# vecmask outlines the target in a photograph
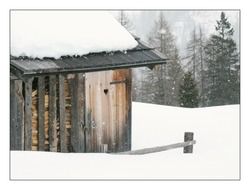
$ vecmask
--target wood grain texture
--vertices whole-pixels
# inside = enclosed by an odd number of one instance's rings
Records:
[[[29,78],[25,83],[25,106],[24,123],[24,150],[32,150],[32,84],[33,78]]]
[[[40,76],[39,78],[38,76],[38,142],[38,150],[40,151],[44,151],[45,149],[45,114],[45,78],[44,76]]]
[[[169,145],[153,147],[151,148],[146,148],[137,150],[121,152],[120,152],[116,154],[133,155],[141,155],[146,154],[159,152],[168,150],[177,148],[181,148],[185,147],[192,146],[197,143],[196,142],[194,139],[193,141],[189,141],[185,142],[177,143]]]
[[[24,150],[24,100],[22,92],[23,88],[22,87],[22,81],[20,80],[11,80],[10,83],[10,125],[11,123],[10,130],[10,149],[13,150]]]
[[[193,141],[194,133],[192,132],[185,132],[184,135],[184,142],[191,141]],[[193,151],[193,145],[188,145],[190,146],[185,146],[183,150],[184,153],[192,153]]]
[[[51,75],[49,78],[49,139],[50,151],[55,152],[57,152],[57,128],[56,130],[57,124],[57,112],[56,107],[57,109],[56,102],[56,77],[55,75]]]
[[[10,80],[10,150],[14,150],[16,149],[15,145],[16,137],[16,129],[15,131],[17,119],[16,118],[17,116],[16,103],[15,99],[16,101],[15,95],[16,97],[15,90],[15,82],[14,80]]]
[[[65,121],[65,111],[66,113],[65,104],[65,95],[64,82],[65,78],[63,74],[62,76],[60,73],[59,78],[59,120],[60,138],[60,148],[61,152],[68,152],[67,145],[67,137]]]
[[[125,140],[124,144],[125,144],[124,150],[127,151],[131,150],[132,128],[132,70],[130,69],[127,70],[126,81],[127,81],[126,88],[126,122],[125,127],[126,125],[125,136]]]
[[[72,151],[71,140],[71,128],[72,124],[71,117],[72,117],[71,112],[71,98],[70,85],[69,78],[70,80],[70,75],[66,75],[65,78],[64,83],[64,87],[65,103],[65,117],[66,133],[66,140],[67,148],[69,152]]]
[[[85,134],[84,130],[85,124],[85,77],[83,73],[79,73],[78,75],[77,73],[77,81],[78,85],[77,92],[77,118],[77,127],[79,148],[78,152],[85,152],[86,147],[85,146]]]
[[[121,151],[130,150],[129,147],[130,142],[128,142],[128,136],[130,133],[131,129],[131,121],[128,120],[131,119],[131,112],[129,112],[131,109],[131,79],[131,71],[127,69],[119,69],[121,70],[117,70],[113,71],[113,76],[112,80],[115,81],[126,81],[126,83],[116,83],[115,92],[116,99],[113,103],[117,106],[115,106],[116,118],[116,139],[117,143],[116,147],[116,151]]]
[[[88,147],[91,146],[91,151],[98,152],[102,150],[103,144],[107,144],[108,152],[116,152],[121,151],[130,150],[131,144],[131,81],[131,71],[126,69],[121,70],[108,71],[89,73],[86,74],[86,108],[87,112],[86,123],[91,132],[87,133],[86,138],[88,139],[87,141]]]
[[[79,134],[78,134],[77,130],[78,126],[77,128],[78,123],[77,118],[78,118],[77,111],[77,78],[75,74],[74,77],[75,78],[70,79],[69,82],[70,86],[71,100],[71,124],[72,122],[71,131],[71,145],[73,149],[74,152],[77,152],[79,150],[78,143]]]

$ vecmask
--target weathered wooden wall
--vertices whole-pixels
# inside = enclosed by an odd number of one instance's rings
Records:
[[[10,149],[13,150],[24,150],[24,104],[23,89],[23,85],[21,80],[11,80],[10,83]]]
[[[34,150],[59,152],[99,152],[108,148],[108,151],[114,152],[130,150],[131,146],[131,72],[128,68],[123,70],[107,71],[84,74],[53,75],[49,76],[41,76],[29,79],[24,82],[20,80],[11,80],[10,91],[11,105],[10,103],[11,125],[11,150]]]

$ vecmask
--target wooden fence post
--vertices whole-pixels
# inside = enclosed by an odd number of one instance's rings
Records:
[[[184,137],[184,142],[190,141],[194,141],[193,140],[194,133],[192,132],[185,132]],[[193,151],[193,145],[188,145],[190,146],[185,146],[183,150],[183,153],[192,153]]]

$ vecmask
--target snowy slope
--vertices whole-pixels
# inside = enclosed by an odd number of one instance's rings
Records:
[[[106,12],[102,11],[11,11],[11,55],[16,56],[27,56],[35,58],[52,57],[58,58],[63,55],[82,55],[95,52],[112,51],[121,51],[134,48],[137,44],[133,37],[113,18],[113,16]]]
[[[50,178],[57,179],[111,179],[178,179],[239,179],[239,105],[192,109],[163,106],[133,102],[132,128],[132,139],[133,149],[169,144],[183,141],[183,136],[185,131],[189,131],[194,132],[194,137],[197,143],[194,147],[194,154],[182,154],[183,149],[178,149],[162,152],[144,155],[120,155],[93,153],[84,154],[78,153],[65,154],[61,153],[11,151],[11,179],[17,179],[30,178],[37,179],[46,179]]]

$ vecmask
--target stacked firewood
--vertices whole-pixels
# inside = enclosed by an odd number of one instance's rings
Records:
[[[38,93],[37,89],[33,89],[32,94],[32,150],[38,150],[38,137],[39,139],[38,130]],[[68,149],[70,152],[70,139],[71,119],[71,104],[70,87],[68,79],[64,79],[64,87],[65,107],[65,121],[67,137],[67,143]],[[48,81],[46,81],[46,87],[44,100],[45,106],[44,110],[45,110],[44,116],[44,120],[45,140],[45,151],[49,151],[49,98],[48,85]],[[59,142],[60,134],[59,123],[59,119],[57,116],[57,130],[58,144]],[[59,105],[57,107],[59,110]],[[60,147],[60,144],[57,145]],[[58,100],[58,95],[57,98]]]
[[[32,150],[38,150],[38,113],[38,97],[37,90],[33,90],[32,95]],[[45,150],[49,150],[49,109],[49,100],[48,93],[46,93],[45,98],[45,110],[44,117],[45,143]]]
[[[48,91],[46,91],[45,94],[45,108],[44,119],[45,135],[45,150],[48,151],[49,149],[49,100]]]
[[[65,104],[65,121],[67,136],[67,142],[68,150],[72,149],[70,147],[70,137],[71,121],[71,103],[70,88],[69,81],[70,80],[66,79],[64,81],[64,88]]]
[[[35,91],[32,91],[32,150],[38,150],[38,108],[37,110],[38,103],[38,99],[37,90],[33,90]]]

